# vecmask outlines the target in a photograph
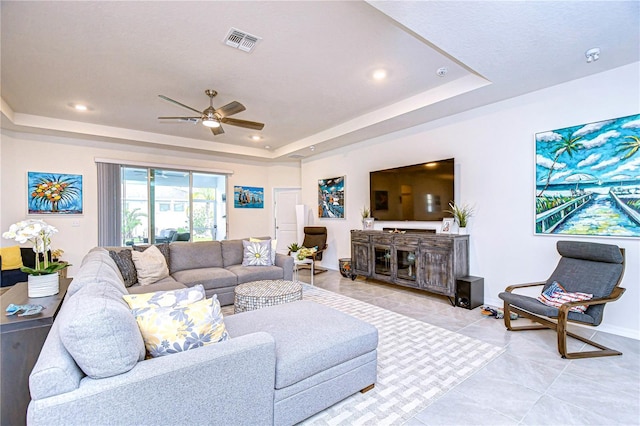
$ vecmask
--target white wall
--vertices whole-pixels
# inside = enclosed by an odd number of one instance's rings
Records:
[[[70,268],[69,275],[73,275],[84,255],[97,244],[97,174],[94,158],[105,158],[156,163],[188,169],[192,167],[234,171],[227,184],[228,206],[229,239],[253,236],[264,236],[273,234],[273,186],[300,186],[299,164],[295,163],[286,165],[267,165],[256,162],[231,161],[226,159],[215,160],[210,157],[193,153],[182,153],[137,146],[133,144],[122,144],[21,133],[2,130],[0,144],[0,179],[2,183],[0,197],[0,232],[6,231],[11,224],[27,218],[27,171],[79,174],[83,175],[84,195],[84,215],[71,217],[46,215],[32,217],[43,219],[58,228],[59,232],[53,237],[52,246],[66,250],[63,259],[76,265]],[[233,204],[233,185],[265,187],[265,209],[234,209]],[[0,246],[15,245],[14,241],[0,238]],[[79,226],[72,226],[76,220]]]
[[[545,280],[557,263],[556,240],[571,239],[616,244],[627,249],[627,265],[623,286],[628,289],[621,300],[607,307],[604,321],[599,329],[640,339],[639,289],[640,277],[640,243],[639,239],[553,236],[534,236],[534,133],[634,114],[640,112],[640,63],[627,66],[518,97],[330,152],[302,162],[303,203],[313,207],[317,205],[317,179],[346,175],[346,220],[315,219],[315,224],[327,226],[329,247],[323,257],[323,266],[337,270],[337,258],[350,256],[350,229],[361,229],[360,209],[369,205],[369,190],[368,175],[369,171],[454,157],[456,162],[456,201],[476,205],[476,213],[470,224],[470,274],[485,277],[485,302],[501,306],[497,294],[510,284]],[[390,223],[391,227],[403,225],[407,227],[438,227],[437,223]],[[378,223],[376,229],[390,225]]]

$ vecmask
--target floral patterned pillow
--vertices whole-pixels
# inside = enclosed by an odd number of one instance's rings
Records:
[[[268,240],[257,242],[253,242],[242,240],[244,250],[242,266],[272,266],[271,255],[271,242]]]
[[[174,307],[183,307],[195,302],[199,301],[205,298],[205,291],[202,285],[198,284],[193,287],[175,290],[150,292],[150,293],[124,295],[123,298],[127,303],[132,311],[134,311],[134,317],[136,314],[136,310],[140,310],[148,308]]]
[[[142,335],[147,353],[152,357],[158,357],[186,351],[230,339],[224,323],[222,313],[216,294],[210,299],[205,299],[184,306],[134,309],[133,312]]]

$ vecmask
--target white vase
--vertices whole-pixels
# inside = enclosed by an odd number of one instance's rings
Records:
[[[28,298],[34,298],[51,296],[59,293],[59,273],[57,272],[53,274],[39,275],[28,275]]]
[[[363,218],[363,230],[372,230],[374,227],[374,218],[369,217],[367,218]]]
[[[467,229],[467,227],[459,227],[458,230],[458,234],[461,235],[466,235],[468,234]]]
[[[291,251],[290,254],[290,256],[294,258],[294,260],[297,260],[298,251]]]

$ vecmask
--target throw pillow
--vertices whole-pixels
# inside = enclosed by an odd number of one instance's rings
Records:
[[[542,293],[538,298],[538,300],[546,305],[558,308],[565,303],[569,302],[590,300],[593,298],[593,294],[577,292],[567,292],[561,284],[555,281],[553,281],[551,285],[545,290]],[[587,305],[581,305],[579,306],[574,306],[569,309],[570,312],[584,313],[588,309]]]
[[[1,270],[7,270],[18,269],[23,267],[20,246],[16,245],[15,246],[7,247],[0,248],[1,264]]]
[[[244,249],[242,266],[271,266],[272,264],[270,254],[270,241],[253,242],[242,240]]]
[[[270,249],[270,256],[272,265],[276,265],[275,257],[276,259],[277,240],[275,239],[274,239],[267,240],[271,242]],[[249,241],[252,242],[257,242],[266,241],[260,239],[254,238],[250,238]]]
[[[132,251],[132,259],[136,268],[138,281],[141,286],[152,284],[168,276],[169,272],[165,258],[156,246],[151,246],[142,252],[136,251]]]
[[[123,298],[127,303],[131,310],[149,308],[174,307],[183,307],[195,302],[202,300],[206,296],[205,291],[202,285],[198,284],[193,287],[175,290],[154,292],[139,294],[132,294],[124,295]]]
[[[130,287],[138,282],[137,277],[137,271],[134,263],[132,257],[131,250],[125,249],[119,251],[109,250],[109,254],[116,264],[122,275],[126,287]]]
[[[170,250],[169,243],[158,243],[160,244],[155,244],[154,246],[158,248],[165,258],[167,266],[168,267],[170,267]],[[149,245],[138,246],[134,245],[132,248],[134,251],[143,252],[153,245]]]
[[[229,335],[224,324],[222,312],[216,294],[210,299],[206,299],[181,307],[169,307],[151,308],[133,311],[144,340],[146,350],[151,357],[158,357],[185,351],[229,339]]]

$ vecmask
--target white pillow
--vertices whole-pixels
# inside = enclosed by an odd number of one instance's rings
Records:
[[[165,258],[156,246],[151,246],[142,252],[132,251],[131,255],[137,271],[138,281],[141,286],[149,285],[169,276],[169,272]]]
[[[270,253],[270,247],[271,243],[269,241],[255,242],[251,242],[244,240],[242,242],[244,248],[242,266],[270,266],[272,265]]]
[[[270,254],[272,266],[276,264],[275,259],[276,258],[277,240],[275,239],[270,239],[271,244],[270,249]],[[255,238],[252,237],[248,240],[251,242],[257,242],[268,241],[266,240],[262,240]]]

